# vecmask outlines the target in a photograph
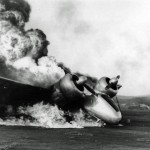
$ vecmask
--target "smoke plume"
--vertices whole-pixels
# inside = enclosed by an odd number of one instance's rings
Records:
[[[104,76],[113,77],[120,73],[121,77],[120,83],[123,87],[118,94],[131,96],[132,95],[136,96],[143,95],[149,95],[150,83],[150,66],[149,68],[150,60],[150,21],[149,17],[150,11],[150,1],[146,0],[120,0],[122,1],[114,0],[74,0],[43,0],[28,0],[33,5],[32,9],[34,10],[31,16],[31,20],[27,27],[29,28],[36,24],[39,28],[43,28],[47,35],[51,40],[50,52],[65,64],[71,68],[74,72],[79,71],[85,74],[89,74],[98,78]]]
[[[64,71],[58,67],[55,58],[48,56],[47,53],[48,52],[47,47],[49,43],[45,34],[41,30],[37,29],[32,29],[25,31],[25,23],[29,21],[30,14],[31,10],[30,5],[26,1],[22,0],[0,0],[0,65],[3,66],[3,70],[0,72],[1,76],[5,76],[7,71],[7,77],[20,81],[24,83],[43,87],[47,87],[55,83],[61,79],[64,75]]]

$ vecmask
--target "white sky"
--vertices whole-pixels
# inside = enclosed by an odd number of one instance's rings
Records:
[[[121,76],[120,82],[123,86],[119,93],[121,95],[150,95],[150,30],[150,1],[138,0],[28,0],[32,8],[30,21],[27,25],[27,28],[38,28],[44,31],[51,43],[49,47],[49,55],[55,56],[58,62],[62,62],[72,69],[73,72],[79,71],[79,72],[88,74],[99,78],[103,76],[107,76],[112,77],[120,74]]]

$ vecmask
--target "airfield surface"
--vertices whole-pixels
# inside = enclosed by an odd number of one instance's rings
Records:
[[[6,126],[0,126],[0,150],[92,150],[131,150],[150,150],[150,110],[123,110],[124,119],[123,126],[114,126],[96,127],[92,127],[80,129],[48,129],[33,127]]]

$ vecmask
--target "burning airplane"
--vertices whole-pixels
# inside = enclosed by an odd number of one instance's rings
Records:
[[[120,87],[121,86],[117,84],[118,80],[118,77],[110,79],[104,77],[99,80],[95,87],[95,89],[93,89],[88,85],[86,83],[86,77],[82,76],[80,77],[67,73],[61,80],[55,84],[47,88],[43,88],[29,85],[25,84],[19,82],[4,78],[0,77],[0,100],[1,106],[9,105],[15,108],[21,106],[33,105],[34,104],[44,100],[45,103],[49,103],[53,105],[57,105],[60,109],[64,110],[71,111],[77,110],[81,108],[91,115],[99,119],[101,119],[107,123],[111,124],[115,124],[119,123],[122,117],[119,107],[117,106],[112,98],[116,96],[117,92]]]
[[[53,57],[47,56],[48,51],[47,47],[49,43],[46,38],[46,36],[41,30],[37,29],[32,29],[25,31],[25,23],[28,22],[31,10],[29,5],[26,1],[22,0],[0,0],[0,68],[0,106],[11,106],[13,112],[13,107],[32,105],[42,101],[49,103],[53,105],[57,105],[61,109],[65,111],[73,111],[77,109],[82,109],[89,114],[110,124],[115,124],[119,123],[122,118],[121,112],[119,106],[115,103],[113,99],[116,95],[121,86],[118,84],[119,76],[111,79],[106,77],[101,78],[97,83],[93,89],[87,83],[87,78],[84,76],[78,76],[69,72],[71,71],[56,61]]]

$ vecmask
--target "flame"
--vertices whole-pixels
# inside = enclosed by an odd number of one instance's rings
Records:
[[[19,107],[18,112],[18,113],[28,115],[33,119],[24,118],[23,116],[19,118],[13,117],[9,117],[5,120],[0,119],[0,124],[3,125],[10,125],[29,126],[34,126],[48,128],[77,128],[90,127],[95,126],[100,127],[104,124],[102,122],[98,122],[86,114],[81,110],[80,111],[73,114],[70,113],[68,114],[73,116],[73,120],[69,122],[68,122],[64,116],[65,114],[65,112],[59,109],[58,108],[57,106],[53,106],[49,104],[43,104],[43,102],[39,103],[38,103],[33,106],[21,107]]]

